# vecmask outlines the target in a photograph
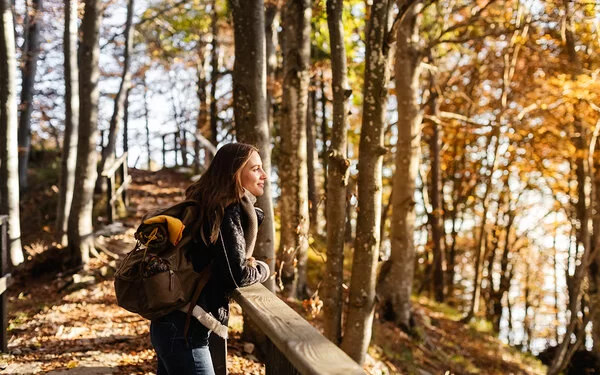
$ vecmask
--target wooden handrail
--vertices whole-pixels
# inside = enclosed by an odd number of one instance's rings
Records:
[[[297,313],[261,284],[256,284],[251,286],[237,289],[233,297],[255,324],[268,338],[277,352],[274,357],[284,356],[291,366],[282,366],[278,364],[279,369],[274,372],[268,368],[274,364],[265,363],[267,374],[276,373],[281,375],[295,373],[306,375],[351,375],[366,374],[361,366],[354,361],[338,347],[326,338]],[[274,360],[280,361],[281,357]],[[273,356],[266,354],[268,358]]]
[[[107,177],[114,175],[117,170],[127,159],[127,154],[125,151],[119,158],[114,161],[110,167],[105,167],[101,174],[102,176]]]
[[[106,211],[108,223],[113,223],[115,219],[115,204],[118,198],[121,198],[127,208],[129,204],[128,201],[127,190],[133,178],[128,174],[127,157],[127,152],[124,152],[120,157],[113,162],[111,166],[107,167],[102,171],[101,176],[106,179],[107,187],[107,213]],[[117,189],[116,183],[117,181],[116,176],[119,172],[120,181],[120,185]]]
[[[166,152],[175,152],[175,165],[178,166],[178,152],[181,152],[184,159],[183,166],[187,166],[186,157],[190,154],[194,159],[193,164],[195,168],[195,173],[200,173],[199,155],[199,151],[201,147],[213,156],[216,154],[216,147],[206,138],[199,132],[193,132],[186,129],[165,133],[161,135],[162,143],[162,155],[163,167],[166,167]],[[187,150],[188,134],[193,142],[193,152]],[[167,137],[173,136],[173,148],[167,147]]]

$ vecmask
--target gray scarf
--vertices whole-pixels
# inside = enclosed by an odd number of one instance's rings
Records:
[[[256,197],[246,190],[245,189],[245,193],[241,200],[241,205],[242,209],[245,213],[248,220],[248,226],[244,230],[244,235],[246,246],[246,258],[252,257],[256,241],[258,230],[258,221],[256,212],[254,206],[255,201],[256,203]]]

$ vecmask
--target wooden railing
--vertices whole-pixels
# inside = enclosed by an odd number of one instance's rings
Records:
[[[8,308],[7,304],[8,300],[6,291],[12,282],[12,278],[10,273],[7,273],[8,267],[8,216],[4,215],[0,215],[0,275],[3,275],[0,278],[0,323],[1,327],[0,340],[0,350],[5,353],[8,351],[8,340],[7,336],[8,318]]]
[[[105,168],[101,175],[107,179],[107,217],[108,223],[113,223],[115,219],[116,205],[116,201],[121,198],[126,208],[129,206],[129,202],[127,193],[127,189],[132,179],[128,174],[127,157],[127,153],[125,152],[111,165]],[[119,185],[117,188],[117,181]]]
[[[238,289],[234,292],[234,300],[241,306],[245,313],[266,337],[266,344],[263,349],[265,359],[266,375],[289,375],[293,374],[312,375],[351,375],[366,374],[363,369],[338,347],[324,337],[321,333],[275,295],[259,283],[251,286]],[[213,358],[217,375],[223,375],[227,373],[224,364],[223,348],[220,355],[215,356],[216,351],[213,342],[211,342]]]
[[[188,167],[188,156],[192,157],[192,164],[195,173],[199,174],[201,170],[200,159],[200,151],[203,147],[206,153],[207,152],[213,155],[216,153],[215,146],[211,144],[208,140],[200,135],[184,129],[184,130],[167,133],[162,135],[162,166],[166,167],[167,152],[174,152],[174,165],[179,166]],[[188,144],[191,139],[192,145],[190,148]],[[181,163],[179,163],[179,157],[181,156]],[[187,151],[193,148],[193,152]]]

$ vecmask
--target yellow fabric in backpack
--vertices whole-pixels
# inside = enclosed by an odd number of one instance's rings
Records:
[[[155,224],[166,223],[168,229],[169,241],[175,246],[178,244],[182,237],[185,226],[182,221],[177,218],[171,216],[165,215],[158,215],[148,219],[143,222],[145,224]]]

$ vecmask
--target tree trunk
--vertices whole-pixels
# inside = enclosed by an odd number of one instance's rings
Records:
[[[17,89],[16,85],[17,71],[17,66],[15,46],[15,33],[11,3],[11,0],[0,0],[0,129],[0,214],[8,214],[8,246],[10,261],[15,266],[23,262],[24,258],[21,242],[19,196],[18,137],[17,108]]]
[[[307,178],[309,205],[309,222],[310,232],[316,234],[318,233],[318,212],[319,196],[317,184],[317,178],[316,173],[317,167],[315,163],[318,159],[316,151],[316,131],[315,94],[315,90],[310,90],[307,103],[307,119],[306,123],[307,145]]]
[[[146,153],[147,163],[147,170],[152,171],[151,148],[151,142],[149,122],[148,94],[148,87],[146,81],[146,72],[143,73],[142,79],[143,89],[144,113],[144,117],[146,141],[146,149],[147,155]]]
[[[471,301],[469,309],[466,315],[461,321],[468,322],[478,313],[479,309],[481,290],[481,278],[483,263],[486,234],[487,217],[489,206],[489,194],[491,189],[492,177],[493,173],[496,169],[497,165],[500,140],[500,132],[499,128],[493,128],[490,135],[486,150],[493,144],[493,156],[488,174],[484,176],[484,191],[482,199],[482,214],[478,240],[476,245],[475,252],[474,272],[473,281],[473,288],[471,296]],[[493,138],[497,138],[495,144]]]
[[[324,323],[324,335],[334,343],[339,344],[342,338],[343,282],[344,238],[342,228],[344,227],[346,216],[346,189],[348,181],[347,136],[347,101],[351,92],[348,84],[346,54],[342,21],[343,1],[339,0],[328,0],[326,4],[327,17],[332,58],[333,126],[332,128],[328,175],[327,180],[329,184],[327,188],[329,198],[326,202],[327,259],[323,289]]]
[[[131,90],[131,86],[125,93],[125,98],[123,112],[123,153],[128,153],[129,149],[128,144],[129,146],[129,137],[128,139],[129,131],[129,99]],[[124,162],[127,163],[128,156]]]
[[[349,294],[349,302],[344,335],[341,348],[356,361],[360,364],[364,363],[367,349],[371,339],[375,303],[377,266],[379,255],[382,185],[382,164],[385,151],[383,144],[383,134],[387,103],[391,51],[387,40],[391,21],[392,1],[378,1],[372,5],[366,32],[366,56],[364,82],[363,116],[359,147],[358,174],[357,188],[358,194],[358,213],[356,223],[356,234]],[[330,152],[330,169],[335,169],[334,164],[340,164],[340,160],[335,160],[334,156],[340,157]],[[340,182],[331,179],[329,189]],[[334,97],[334,109],[337,104]],[[332,50],[337,46],[332,44]]]
[[[24,61],[24,65],[22,71],[22,84],[19,107],[20,109],[18,131],[19,157],[19,179],[21,192],[28,189],[28,181],[27,177],[29,156],[31,145],[31,117],[33,106],[33,102],[34,86],[36,75],[40,41],[39,42],[40,22],[42,17],[43,5],[42,0],[31,0],[31,9],[27,9],[28,15],[26,18],[28,20],[25,44],[22,55]]]
[[[71,208],[74,192],[79,122],[79,86],[77,52],[77,30],[78,10],[77,0],[65,0],[64,62],[65,76],[65,124],[63,148],[59,186],[59,191],[56,226],[57,230],[57,238],[63,246],[68,246],[67,232],[69,215]]]
[[[324,189],[323,194],[327,197],[328,175],[328,157],[329,149],[327,146],[327,141],[329,140],[330,136],[327,114],[327,105],[326,88],[324,76],[322,69],[321,71],[319,81],[320,87],[321,119],[321,128],[320,126],[321,139],[323,146],[321,156],[321,160],[322,168],[324,175],[323,185]],[[327,205],[325,205],[323,215],[327,218]]]
[[[71,254],[71,261],[73,266],[84,266],[88,263],[90,251],[94,249],[94,239],[92,218],[94,186],[97,176],[97,155],[96,148],[98,136],[97,126],[98,114],[98,100],[99,96],[98,87],[99,70],[98,66],[99,52],[99,28],[101,21],[101,12],[98,0],[86,0],[84,14],[81,25],[82,38],[79,47],[79,57],[80,67],[79,74],[80,114],[75,187],[68,231]]]
[[[265,41],[263,0],[245,1],[238,1],[232,0],[230,4],[232,11],[234,23],[235,51],[235,60],[233,76],[234,94],[234,110],[237,139],[242,142],[253,144],[259,149],[265,171],[269,177],[271,169],[270,138],[267,116]],[[271,186],[270,178],[265,181],[264,195],[258,198],[257,205],[264,210],[265,218],[260,227],[256,246],[255,257],[266,260],[272,270],[275,270],[274,236],[274,225]],[[275,290],[274,280],[270,279],[264,284],[271,290]]]
[[[276,48],[278,41],[277,29],[279,28],[279,9],[277,3],[273,2],[270,2],[265,5],[265,41],[267,73],[267,112],[269,129],[274,129],[273,107],[274,103],[273,92],[273,86],[275,83],[275,73],[278,67],[277,54]]]
[[[310,59],[310,31],[311,9],[309,0],[287,0],[284,6],[283,15],[284,44],[283,65],[284,80],[283,85],[282,121],[280,129],[281,140],[280,171],[281,197],[280,201],[281,215],[280,259],[282,263],[281,274],[281,281],[286,297],[303,297],[306,293],[306,282],[305,277],[308,243],[308,228],[309,224],[308,211],[306,136],[306,125]]]
[[[441,163],[440,159],[441,137],[441,127],[439,123],[435,121],[432,123],[433,129],[430,141],[431,173],[431,178],[430,195],[432,211],[429,220],[431,228],[433,247],[433,260],[432,275],[434,295],[436,301],[441,302],[445,301],[444,288],[445,290],[444,271],[443,266],[445,262],[443,243],[444,232],[444,228],[442,220],[443,216],[441,189]],[[434,116],[438,117],[439,109],[438,93],[435,87],[435,83],[432,77],[431,89],[432,93],[431,102]]]
[[[589,275],[590,288],[588,292],[590,300],[590,308],[592,327],[593,351],[599,354],[600,350],[600,168],[596,167],[595,175],[592,184],[592,194],[593,204],[596,213],[593,219],[593,229],[592,244],[594,257],[590,260]],[[596,139],[600,130],[600,121],[598,121],[592,138],[591,145],[595,145]]]
[[[115,160],[116,144],[117,136],[119,133],[119,123],[124,112],[125,103],[128,91],[131,85],[130,58],[133,48],[133,38],[134,28],[132,24],[134,9],[134,0],[128,0],[127,5],[127,14],[125,26],[125,43],[123,55],[123,69],[120,84],[114,102],[113,112],[109,124],[108,141],[106,147],[102,151],[102,157],[98,167],[98,173],[101,174],[105,167],[112,164]],[[101,181],[103,177],[99,176],[98,180]],[[99,187],[99,181],[95,185]]]
[[[411,306],[411,297],[414,269],[415,249],[413,240],[415,228],[415,205],[414,194],[420,156],[421,118],[420,108],[418,102],[421,53],[412,41],[416,39],[416,11],[414,6],[408,10],[405,21],[398,27],[395,69],[396,93],[398,104],[398,139],[396,155],[396,165],[394,179],[394,192],[392,204],[391,253],[387,267],[389,271],[385,276],[382,271],[379,293],[386,318],[392,320],[406,331],[410,328]],[[398,5],[403,6],[406,1],[399,1]]]
[[[576,265],[569,296],[570,319],[563,340],[559,345],[554,358],[548,369],[547,375],[557,375],[570,360],[575,350],[585,337],[580,336],[585,334],[585,325],[580,320],[579,313],[584,311],[581,305],[582,286],[586,272],[591,280],[594,275],[590,275],[589,265],[594,263],[594,258],[590,257],[592,250],[592,242],[590,226],[592,218],[592,204],[593,196],[587,194],[593,181],[593,154],[595,147],[597,132],[588,140],[587,132],[578,115],[575,107],[575,121],[574,134],[578,134],[574,141],[579,156],[576,161],[577,193],[576,215],[580,225],[576,233],[577,240],[576,249],[581,245],[583,253],[581,257],[581,263]],[[570,1],[564,0],[565,17],[563,26],[565,38],[565,48],[568,54],[570,66],[573,73],[572,78],[575,82],[582,70],[581,63],[578,58],[575,46],[575,28],[572,18],[572,10]],[[592,305],[591,318],[593,319],[600,314],[597,310],[598,297],[596,292],[590,296]],[[571,345],[571,337],[572,333],[579,333],[575,343]],[[594,288],[594,280],[590,286]]]
[[[213,0],[211,4],[211,27],[212,31],[211,52],[211,72],[210,109],[210,130],[207,137],[214,146],[217,146],[218,120],[218,109],[216,95],[218,79],[219,79],[219,61],[218,38],[219,33],[218,20],[218,15],[216,7],[217,1]]]
[[[208,94],[208,84],[207,73],[209,62],[210,62],[207,45],[201,42],[198,48],[197,79],[197,95],[199,103],[198,115],[196,125],[196,134],[200,134],[205,135],[210,134],[210,102]],[[208,165],[211,158],[209,158],[209,153],[205,147],[204,158],[204,165]],[[199,156],[196,155],[195,159],[198,164],[196,167],[195,173],[200,173]]]

